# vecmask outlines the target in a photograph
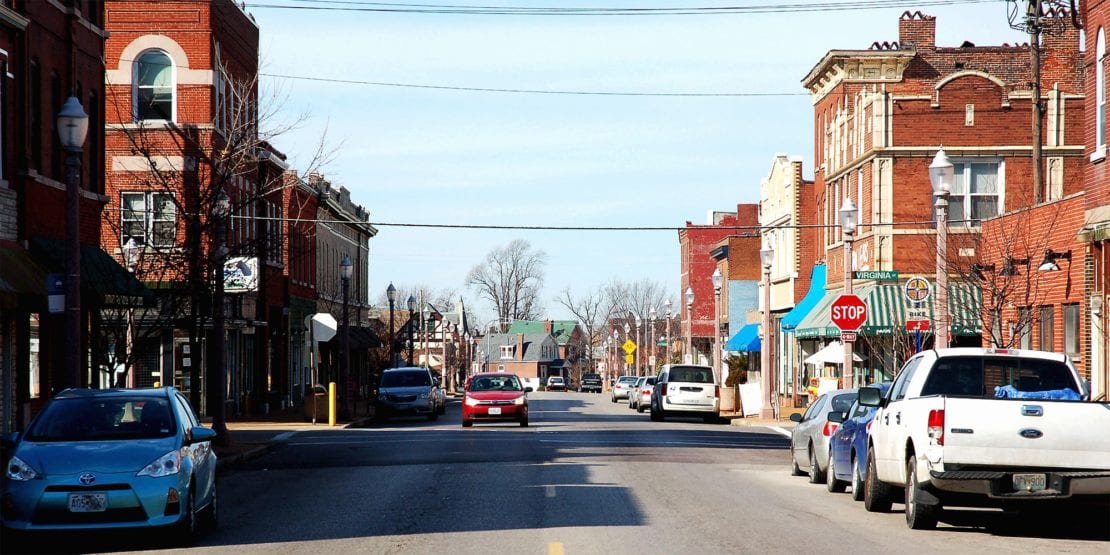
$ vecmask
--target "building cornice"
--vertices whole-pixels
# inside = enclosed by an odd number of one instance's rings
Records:
[[[30,19],[20,14],[11,8],[0,4],[0,21],[21,31],[25,30],[30,23]]]
[[[817,103],[836,87],[844,83],[896,83],[902,81],[904,72],[916,54],[916,50],[831,50],[824,56],[802,81],[803,85],[810,91],[813,103]]]

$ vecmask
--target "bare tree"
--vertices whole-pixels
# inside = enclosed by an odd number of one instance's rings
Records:
[[[665,286],[660,282],[644,279],[634,282],[612,281],[605,287],[607,320],[615,320],[632,323],[638,318],[648,340],[644,343],[649,347],[641,354],[654,353],[658,333],[666,334],[666,326],[670,325],[663,308],[668,297]],[[657,361],[656,366],[669,361],[669,356]],[[654,309],[654,320],[652,320],[652,309]],[[646,357],[641,364],[648,363]],[[653,327],[648,332],[648,325]]]
[[[606,293],[604,287],[600,287],[596,290],[588,293],[581,297],[575,297],[567,287],[555,300],[571,313],[584,330],[584,334],[581,345],[577,345],[577,352],[584,354],[584,360],[577,361],[575,365],[578,369],[580,374],[583,368],[590,369],[594,368],[594,361],[595,351],[600,348],[607,336],[607,329],[604,324],[608,319],[609,313]]]
[[[528,241],[517,238],[504,247],[497,247],[488,254],[484,262],[472,268],[466,277],[466,285],[475,288],[479,297],[489,302],[496,313],[503,333],[507,330],[509,323],[515,320],[538,320],[543,309],[539,296],[544,280],[544,271],[547,259],[546,253],[541,250],[534,250]]]

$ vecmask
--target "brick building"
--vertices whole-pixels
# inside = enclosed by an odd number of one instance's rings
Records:
[[[1085,91],[1088,104],[1083,125],[1086,134],[1085,153],[1089,162],[1084,178],[1083,221],[1078,237],[1081,244],[1074,246],[1069,266],[1074,266],[1081,271],[1069,285],[1082,291],[1082,299],[1071,299],[1081,305],[1079,309],[1082,351],[1092,381],[1093,397],[1105,400],[1110,389],[1110,319],[1107,314],[1110,310],[1110,209],[1110,164],[1107,158],[1107,72],[1110,68],[1110,60],[1107,56],[1107,35],[1110,30],[1110,0],[1091,0],[1082,3],[1086,45],[1084,60],[1087,78]]]
[[[1014,259],[1046,249],[1051,237],[999,235],[990,220],[1000,215],[1027,213],[1026,208],[1063,202],[1082,191],[1084,101],[1078,34],[1067,14],[1049,16],[1046,23],[1054,32],[1045,33],[1041,82],[1045,111],[1043,139],[1044,187],[1035,191],[1030,177],[1032,148],[1030,54],[1028,45],[942,47],[935,44],[936,19],[916,11],[900,17],[898,42],[877,42],[865,50],[831,50],[802,81],[815,102],[815,187],[819,196],[817,223],[822,224],[817,240],[828,268],[828,294],[795,332],[803,340],[801,358],[839,332],[828,320],[827,304],[844,290],[844,240],[838,222],[838,208],[848,198],[859,208],[859,225],[850,253],[851,271],[898,271],[903,281],[909,275],[935,276],[936,238],[934,220],[933,196],[927,168],[942,145],[955,166],[956,182],[950,198],[947,263],[949,271],[949,322],[931,322],[951,329],[952,345],[980,345],[987,339],[975,276],[994,265],[995,275],[1002,273],[1006,256]],[[864,359],[854,376],[858,382],[890,378],[912,345],[904,332],[905,306],[896,283],[861,279],[854,283],[855,292],[867,301],[869,314],[854,351]],[[840,370],[812,368],[817,374]],[[1030,272],[1024,267],[1019,270],[1028,281]]]
[[[680,247],[680,275],[681,332],[683,338],[690,337],[692,345],[683,345],[684,352],[691,356],[694,364],[710,364],[712,360],[711,346],[714,336],[715,310],[713,285],[711,277],[718,264],[711,254],[721,240],[736,232],[737,212],[710,212],[708,224],[699,225],[686,221],[686,228],[678,232]],[[692,290],[694,294],[692,306],[688,306],[686,296],[687,290]]]

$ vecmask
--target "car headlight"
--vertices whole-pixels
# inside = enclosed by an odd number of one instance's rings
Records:
[[[425,399],[429,398],[429,394],[425,392],[423,392],[419,394],[418,398],[421,399]]]
[[[476,399],[472,397],[467,396],[464,400],[465,405],[470,406],[476,406],[480,404],[480,402]]]
[[[14,481],[26,481],[34,479],[38,477],[38,473],[31,467],[16,456],[12,456],[7,466],[6,477]]]
[[[139,476],[162,477],[177,474],[181,469],[182,458],[179,449],[169,452],[150,463],[136,474]]]
[[[513,400],[515,406],[516,405],[523,405],[525,401],[525,396],[521,396],[517,397]]]

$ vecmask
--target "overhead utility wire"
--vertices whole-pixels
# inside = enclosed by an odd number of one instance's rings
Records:
[[[294,9],[300,10],[432,14],[481,15],[568,16],[725,15],[771,13],[823,12],[906,7],[910,8],[994,2],[999,0],[861,0],[804,4],[769,4],[749,6],[644,8],[591,8],[535,7],[419,4],[362,2],[330,0],[291,0],[302,4],[279,4],[252,2],[245,4],[250,8]]]

